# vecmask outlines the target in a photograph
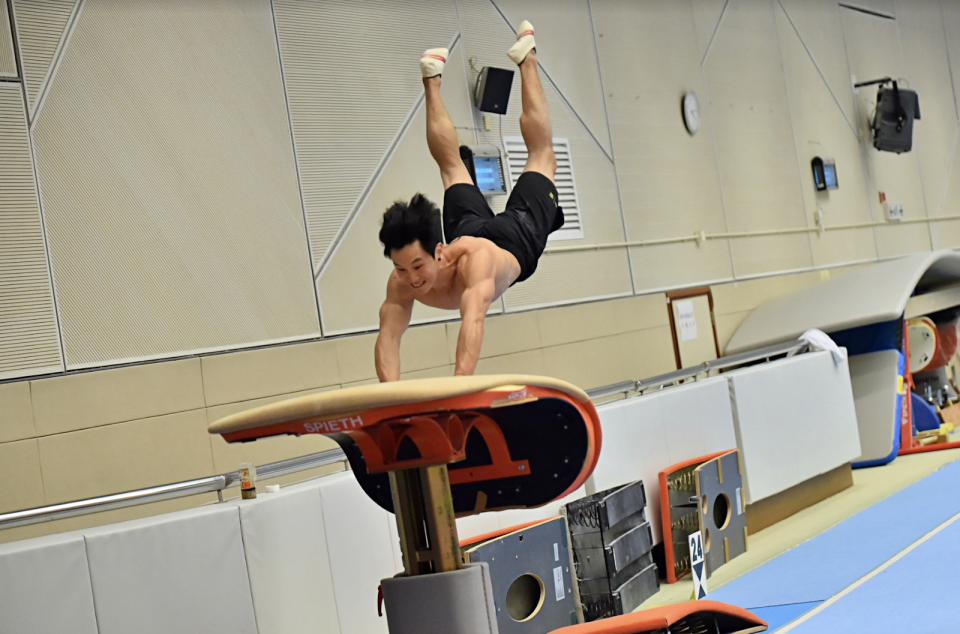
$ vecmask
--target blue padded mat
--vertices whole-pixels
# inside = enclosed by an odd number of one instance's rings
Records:
[[[822,601],[828,599],[867,574],[960,511],[960,497],[957,493],[957,486],[960,481],[960,461],[955,461],[915,483],[858,513],[709,594],[709,599],[730,603],[747,609]]]
[[[757,608],[752,609],[751,612],[761,619],[768,623],[768,632],[772,633],[779,628],[785,625],[809,610],[814,608],[823,602],[818,601],[807,603],[795,604]]]
[[[883,571],[792,630],[791,634],[819,634],[860,632],[901,634],[906,633],[944,633],[960,631],[960,610],[953,595],[956,573],[960,566],[960,520],[951,524]]]

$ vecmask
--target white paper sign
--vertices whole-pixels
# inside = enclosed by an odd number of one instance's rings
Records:
[[[556,601],[562,601],[565,595],[562,570],[562,566],[553,569],[554,580]]]
[[[697,324],[692,300],[676,301],[681,341],[695,340],[698,336],[697,329]]]
[[[559,561],[559,554],[558,543],[554,543],[553,545],[554,555],[555,561]]]
[[[689,535],[688,540],[690,552],[691,572],[694,584],[694,599],[701,599],[705,597],[707,593],[705,562],[702,541],[701,532],[697,531]]]

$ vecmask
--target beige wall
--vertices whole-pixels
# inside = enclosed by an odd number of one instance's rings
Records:
[[[7,484],[0,493],[0,513],[232,471],[244,460],[262,464],[335,447],[333,442],[321,436],[271,438],[232,446],[206,432],[208,424],[229,414],[295,396],[377,381],[373,358],[373,333],[318,341],[0,384],[0,475]],[[524,373],[556,376],[586,388],[675,370],[665,295],[658,294],[490,317],[477,373]],[[402,379],[452,375],[459,324],[443,323],[412,327],[404,338],[402,348]],[[148,514],[211,501],[207,496],[8,531],[0,531],[0,541]]]
[[[0,12],[0,138],[17,151],[0,164],[0,209],[11,229],[0,232],[0,441],[0,474],[17,484],[0,492],[0,512],[234,469],[242,458],[264,463],[330,446],[324,439],[275,439],[231,448],[204,433],[207,423],[228,413],[287,396],[375,381],[372,354],[379,305],[389,268],[376,237],[380,213],[387,204],[421,190],[440,202],[443,188],[423,138],[424,111],[416,57],[426,47],[452,46],[442,92],[462,143],[494,143],[519,134],[520,82],[515,76],[508,116],[486,122],[472,107],[472,88],[482,65],[511,67],[504,54],[521,19],[537,24],[542,79],[556,135],[570,140],[585,235],[583,239],[550,244],[535,277],[511,289],[492,311],[478,371],[551,374],[588,388],[671,370],[675,363],[664,290],[711,285],[720,351],[747,314],[762,302],[860,264],[913,251],[960,246],[959,98],[960,5],[946,0],[846,2],[890,17],[877,17],[825,0],[415,0],[369,8],[366,3],[281,1],[140,3],[135,0],[12,0],[13,13]],[[873,151],[866,128],[876,90],[853,91],[850,78],[901,77],[919,92],[923,117],[915,126],[914,151],[900,156]],[[403,345],[403,378],[451,374],[458,327],[455,312],[418,309]],[[841,188],[824,195],[814,192],[809,164],[814,155],[836,158]],[[680,98],[696,90],[704,119],[699,135],[689,137],[680,118]],[[885,224],[877,192],[904,204],[909,225]],[[549,253],[550,248],[574,246],[585,250]],[[818,211],[827,231],[814,230]]]

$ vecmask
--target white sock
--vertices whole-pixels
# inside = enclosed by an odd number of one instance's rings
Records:
[[[426,50],[422,55],[420,61],[420,68],[424,78],[428,78],[441,75],[446,61],[450,51],[446,48],[435,48]]]
[[[517,65],[521,64],[531,50],[535,49],[534,29],[532,24],[529,21],[525,20],[521,22],[517,32],[517,41],[509,50],[507,54]]]

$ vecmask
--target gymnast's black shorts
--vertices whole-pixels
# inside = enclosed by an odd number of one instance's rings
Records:
[[[515,283],[528,279],[534,272],[547,242],[548,235],[563,225],[563,210],[558,204],[558,194],[552,180],[537,172],[526,172],[521,175],[508,199],[505,209],[502,213],[495,215],[480,190],[473,184],[454,184],[445,191],[443,211],[443,226],[445,239],[448,244],[460,236],[485,238],[514,255],[520,264],[521,272]]]

